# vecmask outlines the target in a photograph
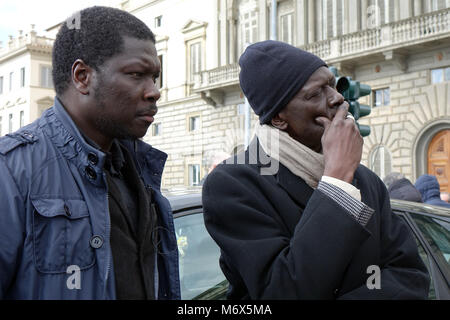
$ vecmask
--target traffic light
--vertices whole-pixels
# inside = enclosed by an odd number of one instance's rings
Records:
[[[369,115],[371,111],[371,107],[367,105],[360,104],[357,100],[362,97],[371,94],[371,87],[365,84],[361,84],[359,81],[355,81],[350,77],[342,77],[338,75],[338,70],[334,67],[329,67],[329,70],[335,75],[336,81],[336,87],[337,91],[343,95],[345,99],[349,104],[349,111],[354,117],[357,125],[359,129],[360,133],[363,137],[370,135],[370,127],[366,125],[359,125],[358,120],[362,117]]]

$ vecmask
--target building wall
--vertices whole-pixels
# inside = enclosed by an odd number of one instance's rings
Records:
[[[35,120],[40,114],[38,110],[38,105],[46,105],[51,106],[51,102],[54,96],[54,90],[51,88],[42,88],[40,81],[40,70],[39,66],[43,64],[51,67],[51,40],[44,37],[40,37],[32,30],[28,33],[15,38],[11,38],[7,46],[0,51],[0,77],[3,77],[3,91],[0,95],[0,106],[1,128],[0,135],[5,135],[11,131],[13,132]],[[12,90],[10,90],[9,85],[10,72],[14,72]],[[25,67],[25,80],[22,87],[21,78],[21,69]],[[12,115],[12,126],[10,129],[9,120],[10,115]]]
[[[359,122],[370,125],[372,134],[365,138],[363,157],[363,163],[373,170],[374,164],[371,158],[371,154],[377,146],[384,145],[390,153],[392,158],[392,171],[404,173],[409,179],[414,180],[426,171],[425,161],[427,155],[417,150],[425,148],[428,141],[420,142],[420,138],[426,128],[430,128],[443,123],[444,127],[450,128],[450,119],[449,82],[433,84],[431,80],[431,69],[450,65],[450,49],[429,50],[426,54],[416,55],[409,58],[407,71],[403,72],[388,64],[381,64],[381,71],[376,73],[375,69],[379,64],[365,66],[356,72],[358,80],[370,85],[373,90],[390,87],[390,106],[373,107],[370,117]],[[364,101],[370,104],[373,97],[369,95]],[[439,60],[444,51],[448,50],[444,58]]]
[[[14,131],[20,127],[20,112],[24,112],[24,121],[28,122],[30,101],[29,97],[30,75],[30,62],[28,53],[24,53],[17,56],[12,57],[3,63],[0,64],[0,77],[3,77],[3,92],[0,96],[0,106],[1,128],[0,136],[10,132],[9,120],[9,116],[12,115],[12,126],[11,130]],[[25,68],[25,84],[22,88],[20,81],[21,81],[21,68]],[[13,72],[12,85],[12,90],[10,90],[10,73]]]
[[[390,87],[390,102],[388,106],[373,108],[370,116],[361,119],[360,123],[370,125],[372,132],[365,140],[362,163],[373,169],[378,169],[373,160],[376,149],[382,145],[391,162],[384,172],[395,171],[402,172],[413,181],[426,171],[426,149],[433,132],[439,129],[450,128],[449,87],[448,83],[431,84],[431,69],[450,66],[450,46],[448,41],[439,41],[431,36],[429,43],[418,44],[421,39],[404,43],[409,47],[395,46],[395,40],[402,30],[396,22],[410,20],[435,11],[450,8],[450,1],[393,0],[340,0],[336,1],[316,0],[278,0],[278,38],[287,32],[282,29],[282,16],[292,14],[289,25],[292,34],[288,42],[319,55],[331,65],[336,65],[341,73],[371,86],[373,90]],[[201,164],[201,176],[207,175],[214,154],[226,153],[230,154],[244,145],[244,117],[242,113],[244,98],[238,84],[238,68],[236,64],[247,43],[269,39],[271,0],[184,0],[161,0],[157,1],[127,1],[126,9],[144,20],[157,35],[157,52],[164,56],[163,62],[164,78],[161,91],[162,96],[155,122],[163,125],[160,136],[153,136],[150,129],[144,140],[170,154],[163,177],[163,186],[167,187],[189,183],[189,164]],[[354,54],[336,51],[338,41],[358,42],[374,41],[369,37],[376,28],[381,32],[381,42],[392,41],[392,49],[387,52],[374,53],[372,49]],[[193,84],[189,78],[188,69],[189,59],[188,44],[193,39],[200,39],[203,45],[201,70]],[[192,133],[187,130],[190,115],[199,115],[201,122],[200,129]],[[162,27],[155,27],[154,23],[157,16],[162,16]],[[372,106],[373,94],[360,100]],[[251,110],[251,129],[258,119]],[[215,83],[210,77],[224,77]],[[258,20],[253,30],[251,19]],[[448,9],[443,17],[448,19]],[[409,46],[418,42],[416,47]]]

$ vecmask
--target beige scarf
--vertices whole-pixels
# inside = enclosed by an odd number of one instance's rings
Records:
[[[266,154],[277,160],[291,171],[295,175],[303,179],[311,187],[315,189],[324,172],[324,158],[322,154],[317,153],[299,142],[290,137],[288,133],[275,128],[270,125],[261,125],[257,121],[255,128],[255,133],[258,138],[261,145]]]

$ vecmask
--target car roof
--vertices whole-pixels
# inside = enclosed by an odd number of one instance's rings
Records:
[[[162,189],[162,193],[170,202],[173,212],[175,213],[180,210],[185,210],[202,207],[202,186],[195,186],[193,187],[173,187],[169,189]],[[444,207],[432,205],[424,203],[415,202],[393,199],[391,199],[391,206],[393,210],[402,211],[431,214],[440,216],[450,218],[450,209]]]
[[[202,206],[201,192],[202,188],[201,187],[182,187],[166,189],[162,189],[162,193],[169,201],[171,205],[173,214],[182,209],[184,210],[188,209],[199,208]]]
[[[420,213],[424,213],[436,215],[447,218],[450,218],[450,209],[445,207],[416,202],[407,201],[394,199],[391,199],[391,206],[393,210],[413,212]]]

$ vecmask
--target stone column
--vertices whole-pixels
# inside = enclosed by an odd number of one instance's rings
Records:
[[[226,0],[219,0],[220,7],[219,9],[218,18],[220,23],[219,24],[220,28],[218,33],[219,37],[219,65],[222,66],[227,64],[228,63],[227,58],[227,23],[226,14],[227,10],[226,5]]]
[[[228,63],[231,64],[236,62],[236,54],[238,42],[237,27],[236,23],[237,25],[236,9],[234,6],[234,1],[228,1],[227,10],[227,16],[228,42],[229,46],[228,57]]]
[[[398,1],[394,1],[395,9],[395,19],[396,21],[404,19],[407,19],[413,16],[413,1],[415,0],[402,0]]]
[[[318,0],[308,0],[308,43],[311,43],[316,41],[316,27],[315,23],[316,23],[315,19],[316,15],[315,10],[315,2]]]
[[[423,13],[422,0],[414,0],[414,16],[418,16],[422,14]]]
[[[350,0],[344,0],[342,10],[344,11],[343,18],[344,19],[343,24],[343,28],[342,33],[345,34],[346,34],[350,32],[350,17],[354,18],[356,16],[349,16],[349,12]]]
[[[361,0],[361,30],[363,30],[367,29],[367,15],[368,1],[366,0]]]
[[[266,0],[259,0],[258,6],[259,8],[258,26],[259,32],[259,41],[265,40],[269,38],[268,34],[267,33],[269,23],[267,17],[268,9]]]
[[[307,0],[296,0],[296,22],[297,37],[296,41],[297,41],[296,45],[301,46],[305,45],[307,44],[308,36],[308,27],[307,20],[308,16],[307,5]]]
[[[349,18],[348,17],[348,22],[349,28],[348,26],[349,33],[356,32],[360,30],[361,30],[361,22],[360,18],[361,16],[360,12],[361,8],[359,0],[349,0],[348,14]]]

